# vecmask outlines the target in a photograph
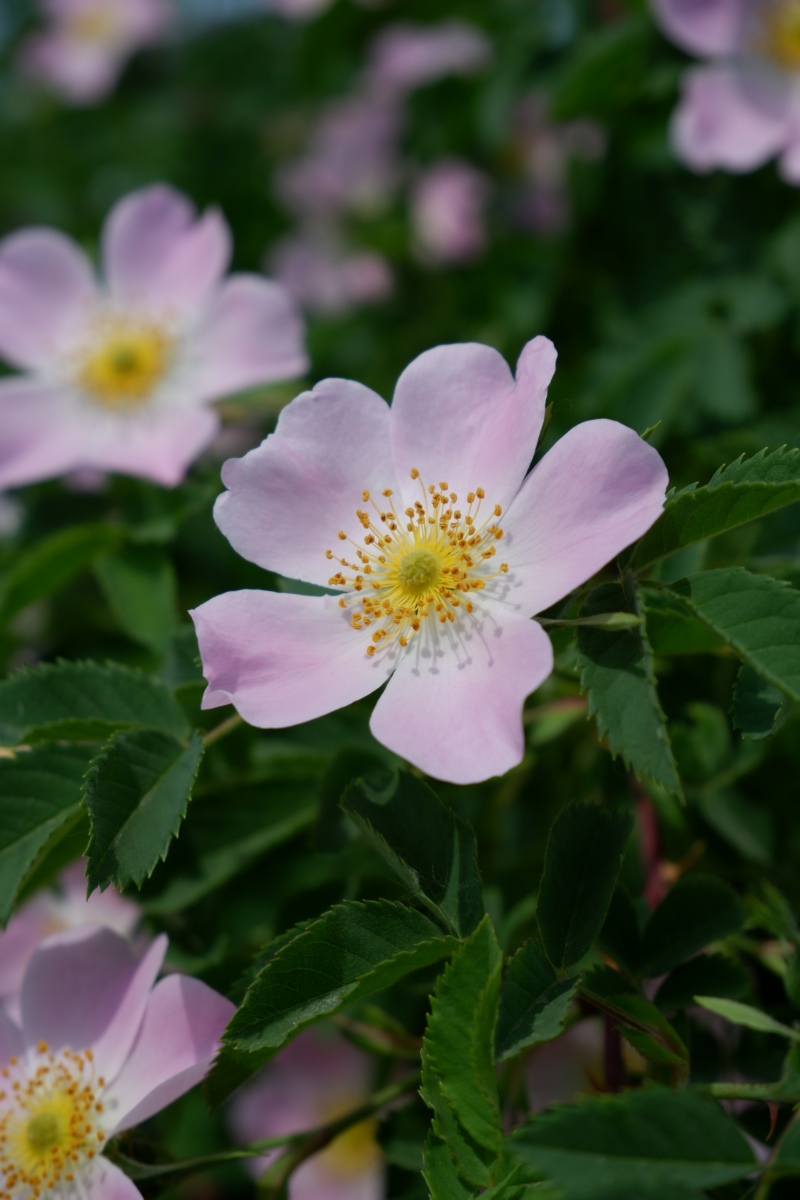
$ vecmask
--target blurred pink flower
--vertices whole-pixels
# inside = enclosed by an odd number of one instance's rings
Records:
[[[267,0],[267,7],[268,11],[277,13],[288,18],[301,20],[313,17],[330,8],[334,0]]]
[[[104,285],[98,285],[89,260],[75,243],[54,229],[24,229],[0,241],[0,355],[26,373],[0,380],[0,488],[12,487],[86,468],[140,475],[167,485],[175,485],[219,427],[210,402],[257,383],[296,377],[306,369],[301,320],[283,287],[258,275],[239,274],[223,280],[231,250],[229,229],[219,212],[211,209],[198,218],[189,200],[168,186],[157,185],[129,195],[114,207],[103,230]]]
[[[525,1078],[530,1108],[535,1114],[553,1104],[573,1102],[582,1095],[596,1093],[602,1090],[604,1074],[604,1026],[602,1017],[592,1017],[578,1021],[557,1038],[536,1048],[527,1060]]]
[[[597,123],[587,120],[577,120],[561,123],[552,122],[549,113],[549,98],[541,93],[533,93],[525,98],[517,108],[514,123],[514,143],[520,159],[525,182],[515,208],[515,223],[524,228],[547,234],[559,233],[569,221],[570,205],[568,182],[570,160],[597,161],[603,157],[606,147],[605,133]]]
[[[368,90],[374,93],[401,95],[454,74],[468,75],[476,73],[488,66],[493,57],[492,45],[485,33],[475,26],[463,21],[454,20],[428,25],[407,23],[389,26],[378,35],[372,45],[365,75]]]
[[[702,173],[719,167],[732,172],[749,172],[779,154],[779,171],[786,181],[800,185],[800,0],[652,0],[655,15],[666,35],[688,52],[717,61],[685,73],[682,98],[672,122],[672,139],[678,156],[692,169]]]
[[[411,217],[414,240],[421,258],[435,264],[471,262],[482,255],[486,248],[486,233],[484,211],[490,192],[488,177],[467,163],[456,159],[446,159],[436,164],[421,175],[416,182],[411,197]]]
[[[369,1094],[372,1063],[370,1057],[339,1037],[327,1036],[317,1029],[304,1031],[272,1060],[255,1081],[236,1096],[231,1107],[231,1125],[238,1140],[245,1143],[315,1128],[362,1104]],[[288,1200],[382,1200],[385,1194],[383,1158],[375,1140],[374,1122],[366,1121],[341,1134],[330,1146],[307,1161],[291,1176]],[[274,1155],[253,1161],[254,1174],[261,1174]]]
[[[374,251],[350,249],[337,238],[323,233],[302,231],[278,243],[269,259],[271,271],[298,304],[307,311],[341,316],[355,308],[370,303],[379,303],[389,298],[393,289],[393,276],[387,260]]]
[[[0,1064],[7,1082],[0,1114],[0,1194],[21,1197],[79,1195],[87,1200],[140,1200],[137,1186],[101,1153],[106,1141],[163,1109],[201,1080],[216,1053],[223,1029],[234,1012],[233,1005],[198,980],[174,974],[154,984],[166,949],[166,938],[156,939],[139,962],[127,941],[106,928],[61,932],[43,943],[33,955],[22,983],[20,1023],[0,1012]]]
[[[171,23],[172,9],[167,0],[41,0],[41,9],[50,22],[49,27],[30,36],[22,46],[22,66],[27,73],[75,104],[91,104],[111,91],[130,56],[139,49],[163,39]]]
[[[404,122],[400,107],[390,98],[359,93],[328,105],[314,128],[309,146],[301,157],[283,167],[277,174],[276,192],[290,213],[329,216],[349,210],[368,216],[383,209],[399,185],[403,170],[399,148]]]
[[[58,881],[57,890],[46,889],[37,893],[13,915],[4,931],[0,929],[0,1009],[14,1007],[12,1015],[16,1015],[15,1005],[26,969],[34,952],[43,940],[54,933],[90,925],[102,925],[121,935],[130,935],[140,921],[141,911],[138,905],[122,896],[112,887],[103,892],[96,892],[86,899],[85,861],[80,860],[63,871]]]
[[[555,368],[555,349],[546,338],[535,338],[521,352],[516,381],[503,358],[488,346],[469,344],[438,347],[419,356],[400,376],[391,410],[375,392],[347,380],[326,380],[282,409],[275,433],[243,458],[228,461],[221,472],[227,489],[214,508],[218,525],[240,555],[289,578],[336,589],[339,594],[314,596],[251,590],[219,595],[193,611],[207,681],[204,709],[233,703],[247,722],[259,727],[283,727],[305,722],[360,699],[389,681],[372,714],[371,731],[380,742],[430,775],[456,783],[472,783],[502,774],[523,759],[522,702],[552,672],[553,649],[541,625],[529,619],[573,591],[652,525],[662,511],[667,477],[661,457],[629,428],[605,419],[578,424],[526,475],[542,428],[547,390]]]

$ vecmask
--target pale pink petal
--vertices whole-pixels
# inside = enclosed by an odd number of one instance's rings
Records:
[[[123,198],[110,213],[103,234],[103,256],[106,274],[112,294],[122,300],[131,301],[183,317],[201,311],[224,273],[231,255],[230,232],[222,216],[214,209],[198,217],[188,199],[167,185],[157,184]]]
[[[363,489],[379,494],[383,489],[396,487],[389,432],[389,409],[382,399],[362,385],[344,380],[327,380],[297,398],[281,411],[275,432],[243,458],[229,460],[222,468],[222,480],[229,490],[217,499],[215,510],[216,523],[240,555],[262,566],[290,577],[325,586],[339,566],[325,559],[328,548],[338,555],[347,545],[336,537],[341,530],[361,544],[364,532],[355,512],[364,508]]]
[[[771,80],[759,74],[725,67],[711,67],[692,70],[685,74],[682,99],[673,117],[672,138],[678,156],[695,171],[704,172],[719,168],[737,172],[754,170],[779,152],[787,141],[790,93],[775,72]]]
[[[190,612],[195,624],[207,687],[201,706],[206,709],[231,703],[249,724],[263,728],[285,727],[312,720],[364,697],[386,681],[386,667],[366,654],[366,634],[353,629],[335,597],[314,597],[243,589],[217,596]]]
[[[420,355],[400,376],[392,403],[391,436],[397,475],[408,501],[419,500],[419,486],[409,481],[409,471],[416,467],[425,486],[446,482],[464,504],[466,494],[481,486],[486,492],[486,504],[506,506],[518,489],[531,462],[543,423],[548,384],[554,374],[556,355],[551,341],[539,336],[525,346],[519,359],[516,383],[503,357],[492,348],[475,343],[437,347]]]
[[[525,1080],[531,1110],[536,1113],[556,1103],[574,1103],[582,1096],[602,1090],[604,1075],[604,1030],[602,1017],[591,1017],[574,1024],[558,1038],[537,1048],[527,1062]]]
[[[67,1046],[79,1053],[87,1048],[93,1051],[98,1073],[113,1081],[127,1057],[142,1020],[151,988],[162,963],[167,941],[162,936],[153,942],[142,960],[138,961],[127,940],[104,928],[95,927],[64,932],[47,939],[34,954],[22,985],[21,1007],[26,1045],[34,1045],[43,1039],[54,1051]]]
[[[292,1176],[289,1194],[291,1200],[384,1200],[386,1193],[385,1171],[381,1155],[376,1153],[366,1154],[362,1164],[347,1164],[350,1168],[345,1174],[337,1157],[336,1144],[305,1162]]]
[[[434,24],[398,23],[383,30],[374,41],[366,74],[368,83],[375,89],[402,93],[434,82],[453,74],[472,74],[486,67],[491,60],[493,53],[490,41],[480,29],[465,21],[453,20]]]
[[[213,410],[187,407],[165,407],[151,413],[145,412],[127,421],[123,418],[113,424],[107,424],[102,432],[96,436],[81,465],[147,478],[166,486],[174,486],[182,481],[190,464],[213,439],[219,427],[219,418]]]
[[[203,360],[202,393],[212,399],[258,384],[297,377],[308,369],[308,360],[304,347],[303,323],[286,289],[281,285],[256,275],[235,275],[221,287],[194,338]]]
[[[171,975],[158,983],[151,994],[140,1030],[126,1063],[106,1096],[107,1104],[115,1109],[115,1134],[137,1125],[171,1103],[201,1080],[218,1050],[221,1034],[235,1012],[234,1004],[198,980],[180,975]]]
[[[17,1025],[0,1009],[0,1067],[5,1066],[10,1058],[21,1056],[24,1050],[24,1045],[21,1032]]]
[[[779,161],[779,173],[786,182],[795,185],[800,185],[800,128],[796,123],[791,132],[791,138]]]
[[[130,935],[141,920],[142,911],[138,904],[121,894],[111,885],[103,892],[96,890],[87,899],[86,892],[86,861],[82,859],[72,864],[61,873],[58,880],[61,895],[48,894],[45,898],[51,915],[51,921],[61,921],[64,927],[74,927],[90,923],[101,924],[122,935]]]
[[[432,777],[458,784],[476,783],[506,772],[522,760],[525,745],[522,718],[523,701],[553,670],[553,651],[548,637],[538,624],[508,613],[497,602],[452,627],[426,623],[408,648],[374,710],[369,726],[376,738],[394,752]]]
[[[85,432],[74,418],[74,408],[69,403],[64,389],[24,377],[11,377],[0,381],[0,489],[18,487],[63,474],[85,464]]]
[[[93,272],[88,259],[72,240],[57,231],[44,228],[30,228],[11,234],[0,243],[0,356],[16,366],[38,368],[52,365],[94,299],[96,290]]]
[[[23,71],[32,78],[45,85],[75,105],[91,104],[108,94],[117,82],[124,63],[124,56],[116,50],[80,41],[59,31],[30,36],[22,45],[20,58]]]
[[[655,15],[665,34],[683,49],[701,56],[731,56],[739,47],[752,0],[651,0]]]
[[[97,1157],[92,1160],[84,1162],[77,1173],[80,1189],[75,1194],[81,1196],[82,1200],[142,1200],[142,1195],[134,1183],[121,1169],[104,1157]]]
[[[583,583],[650,528],[663,509],[668,478],[666,468],[658,452],[627,427],[611,420],[601,419],[580,423],[559,440],[530,473],[504,520],[503,553],[509,564],[513,600],[528,614],[540,613]]]

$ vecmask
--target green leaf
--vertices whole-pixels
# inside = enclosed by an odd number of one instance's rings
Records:
[[[0,683],[0,740],[12,745],[45,740],[102,740],[117,729],[128,726],[153,728],[182,737],[188,736],[189,726],[183,711],[168,691],[157,681],[137,671],[114,664],[60,661],[30,669],[21,670]]]
[[[165,855],[184,818],[204,749],[201,735],[194,732],[187,746],[170,735],[147,730],[116,734],[94,761],[85,783],[84,795],[91,821],[91,832],[87,853],[87,876],[90,892],[113,884],[122,889],[132,881],[138,888]]]
[[[594,805],[571,804],[559,813],[550,831],[538,904],[537,916],[545,951],[559,972],[580,961],[591,948],[601,930],[621,866],[625,848],[633,826],[632,815],[622,810],[610,811]]]
[[[466,936],[476,928],[484,912],[474,833],[469,825],[444,805],[425,783],[405,771],[396,774],[383,786],[374,786],[362,779],[353,783],[342,800],[342,808],[353,819],[407,887],[412,897],[426,906],[457,936]]]
[[[745,661],[766,679],[795,699],[800,699],[800,593],[783,582],[736,567],[712,570],[688,577],[670,585],[669,592],[724,639]]]
[[[700,1006],[734,1024],[765,1033],[778,1035],[794,1041],[800,1041],[800,1032],[779,1022],[764,1012],[751,1006],[737,1001],[710,996],[696,995],[695,1002]]]
[[[769,737],[781,727],[789,709],[789,702],[785,694],[765,679],[751,667],[745,664],[740,669],[734,691],[731,715],[733,726],[750,740],[759,740]]]
[[[742,1135],[717,1104],[690,1092],[654,1088],[610,1097],[584,1100],[579,1107],[561,1106],[543,1113],[509,1137],[509,1151],[563,1190],[570,1200],[665,1200],[695,1200],[704,1188],[714,1187],[743,1178],[756,1169],[755,1159]]]
[[[644,1056],[655,1062],[679,1068],[682,1076],[688,1067],[688,1051],[678,1033],[653,1004],[634,991],[618,973],[607,968],[597,968],[587,974],[580,988],[581,996],[609,1017],[616,1029]]]
[[[747,972],[738,962],[719,954],[704,954],[683,963],[667,976],[660,986],[655,996],[655,1003],[663,1012],[673,1012],[690,1007],[694,1004],[697,994],[712,995],[718,998],[738,999],[747,994],[750,988],[750,980]]]
[[[12,568],[0,579],[0,624],[5,623],[18,612],[32,602],[54,594],[101,555],[122,541],[123,531],[112,525],[98,523],[73,526],[43,539],[27,551],[15,557]]]
[[[423,1154],[423,1176],[428,1186],[430,1200],[472,1200],[478,1195],[472,1188],[467,1188],[459,1178],[446,1143],[430,1132],[425,1144]]]
[[[319,763],[306,759],[293,771],[288,763],[260,780],[201,786],[192,799],[191,820],[185,825],[165,867],[158,867],[144,895],[148,913],[167,914],[181,911],[227,883],[268,852],[284,844],[312,825],[317,816]]]
[[[800,450],[783,448],[770,453],[765,449],[747,460],[743,456],[730,465],[720,468],[706,486],[691,485],[670,496],[661,517],[637,544],[629,566],[639,572],[654,562],[680,549],[761,517],[800,499]]]
[[[436,984],[423,1043],[423,1098],[434,1111],[434,1132],[448,1143],[459,1171],[468,1181],[485,1187],[492,1182],[493,1168],[501,1151],[503,1139],[494,1054],[495,1029],[501,982],[502,956],[491,921],[486,916],[470,938],[460,946]]]
[[[64,835],[82,815],[81,783],[91,758],[91,751],[83,747],[43,745],[19,753],[13,758],[0,758],[0,908],[0,924],[8,920],[21,885],[41,854],[59,837]]]
[[[222,1051],[209,1079],[211,1097],[217,1103],[273,1056],[277,1050],[304,1027],[396,982],[410,972],[448,957],[458,942],[445,936],[429,918],[399,902],[384,900],[358,902],[346,901],[332,908],[279,948],[255,979],[227,1030]]]
[[[134,640],[161,653],[165,651],[171,640],[177,624],[177,607],[175,573],[169,558],[162,548],[150,546],[127,545],[104,555],[95,563],[94,571],[103,592],[123,631]]]
[[[645,974],[650,977],[660,975],[672,969],[712,943],[738,931],[744,923],[745,913],[735,892],[728,885],[713,877],[696,874],[683,877],[671,889],[650,917],[643,934],[643,954]]]
[[[577,638],[578,656],[582,690],[588,694],[589,713],[596,717],[599,734],[606,738],[613,756],[621,755],[626,765],[641,778],[651,779],[673,794],[681,795],[681,786],[656,685],[652,654],[645,627],[614,631],[580,628]],[[619,585],[602,585],[589,595],[581,611],[585,615],[616,610],[626,604],[625,590]],[[641,604],[637,595],[633,599],[637,615],[641,615]]]
[[[496,1036],[496,1056],[501,1061],[518,1053],[523,1049],[556,1038],[563,1029],[563,1022],[574,996],[578,979],[559,980],[538,941],[528,940],[510,961],[502,986]]]

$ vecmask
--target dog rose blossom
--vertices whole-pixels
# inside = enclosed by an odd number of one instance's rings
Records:
[[[165,951],[166,938],[158,938],[138,961],[127,941],[107,929],[96,928],[59,933],[42,944],[33,956],[22,984],[19,1024],[0,1012],[0,1196],[12,1200],[73,1196],[88,1200],[141,1200],[137,1187],[121,1170],[102,1155],[108,1140],[153,1116],[200,1081],[210,1064],[235,1006],[198,980],[173,974],[155,984]]]
[[[26,72],[73,104],[91,104],[107,95],[113,88],[128,58],[140,48],[162,41],[172,22],[173,12],[168,0],[43,0],[41,8],[50,21],[47,27],[27,40],[22,47],[22,63]]]
[[[400,376],[391,409],[373,391],[347,380],[327,380],[283,409],[275,433],[244,457],[226,462],[221,476],[228,490],[216,501],[215,521],[237,551],[255,563],[290,578],[336,590],[319,596],[247,590],[220,595],[193,611],[206,678],[205,709],[233,703],[245,720],[258,727],[283,727],[307,721],[360,699],[389,681],[370,718],[376,739],[432,776],[462,784],[502,774],[521,760],[525,748],[521,715],[523,701],[552,671],[553,651],[543,627],[529,619],[568,594],[648,529],[662,511],[668,475],[660,456],[630,429],[610,420],[587,421],[568,432],[531,472],[527,473],[542,428],[547,390],[555,368],[555,350],[540,336],[524,347],[515,379],[496,350],[477,344],[442,346],[422,354]]]
[[[73,241],[53,229],[26,228],[0,241],[0,356],[25,373],[0,380],[0,488],[10,488],[84,468],[140,475],[170,486],[180,481],[190,463],[212,439],[220,424],[209,404],[225,395],[255,384],[296,377],[306,369],[301,320],[284,288],[260,276],[239,273],[223,280],[231,252],[230,232],[222,216],[214,209],[198,217],[188,200],[169,186],[156,185],[125,197],[111,211],[101,238],[105,282],[98,283],[88,259]]]
[[[58,881],[58,890],[45,889],[37,893],[13,914],[5,930],[0,930],[0,1011],[4,1008],[13,1016],[17,1015],[19,990],[32,955],[45,938],[57,932],[89,925],[102,925],[122,935],[131,935],[139,922],[142,914],[139,906],[110,887],[103,892],[96,891],[87,900],[84,861],[78,861],[63,871]]]
[[[369,1056],[340,1037],[326,1036],[315,1028],[304,1031],[267,1065],[251,1084],[240,1090],[231,1105],[231,1127],[239,1140],[246,1143],[316,1128],[360,1106],[368,1098],[373,1064]],[[375,1138],[375,1121],[366,1120],[345,1131],[320,1153],[311,1156],[292,1176],[288,1186],[289,1200],[385,1200],[385,1169],[382,1155]],[[252,1161],[254,1175],[262,1174],[272,1159],[269,1155]]]
[[[653,0],[655,14],[665,34],[686,51],[713,61],[708,65],[690,70],[685,77],[682,99],[673,119],[672,136],[679,157],[690,167],[699,172],[720,168],[737,173],[753,170],[777,155],[782,176],[790,183],[800,184],[800,0]]]

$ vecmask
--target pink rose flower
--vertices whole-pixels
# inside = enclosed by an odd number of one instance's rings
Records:
[[[305,310],[333,316],[345,314],[365,304],[385,302],[393,291],[394,281],[390,265],[384,257],[373,251],[350,248],[332,233],[302,230],[277,244],[269,260],[272,273],[285,287],[294,300]]]
[[[372,45],[366,73],[368,88],[390,94],[401,95],[454,74],[469,75],[481,71],[492,61],[493,51],[488,37],[477,27],[467,22],[453,20],[429,25],[406,23],[389,26],[377,36]]]
[[[359,1106],[368,1098],[372,1068],[371,1058],[340,1037],[326,1036],[318,1030],[306,1030],[290,1043],[259,1075],[253,1083],[238,1093],[231,1106],[231,1125],[238,1140],[245,1143],[311,1129],[328,1122]],[[330,1146],[304,1163],[290,1178],[288,1200],[383,1200],[385,1195],[383,1159],[375,1139],[375,1122],[365,1121],[340,1135]],[[260,1176],[277,1152],[252,1162],[253,1173]]]
[[[171,1103],[201,1080],[218,1049],[220,1036],[235,1007],[198,980],[175,974],[155,983],[165,953],[166,938],[157,938],[139,962],[125,939],[105,928],[59,933],[42,944],[32,958],[22,985],[20,1023],[0,1012],[0,1062],[5,1084],[0,1104],[0,1195],[27,1200],[31,1197],[78,1195],[88,1200],[141,1200],[137,1186],[102,1154],[108,1139],[137,1125]]]
[[[233,703],[245,720],[258,727],[283,727],[305,722],[360,699],[389,681],[372,714],[371,731],[388,748],[436,778],[466,784],[504,773],[523,757],[522,702],[552,672],[553,648],[541,625],[529,619],[570,593],[649,528],[663,509],[667,474],[659,454],[624,425],[608,420],[588,421],[570,430],[528,475],[528,470],[543,424],[547,389],[555,368],[555,350],[547,338],[536,338],[521,352],[516,381],[498,352],[477,343],[439,347],[422,354],[401,374],[391,409],[375,392],[347,380],[326,380],[283,409],[275,432],[247,456],[226,462],[221,475],[228,490],[215,505],[216,522],[240,555],[287,577],[335,589],[335,594],[312,596],[251,590],[221,594],[193,612],[206,678],[205,709]]]
[[[732,172],[749,172],[779,154],[779,170],[786,181],[800,185],[800,2],[796,0],[653,0],[655,14],[666,35],[687,51],[716,61],[711,65],[690,70],[685,76],[682,99],[672,121],[672,139],[679,157],[694,170],[702,173],[719,167]]]
[[[163,40],[172,20],[171,5],[165,0],[41,0],[41,8],[51,24],[45,30],[28,38],[22,49],[22,66],[29,75],[48,86],[73,104],[90,104],[100,99],[112,90],[128,58],[140,48]]]
[[[0,241],[0,355],[25,373],[0,380],[0,488],[12,487],[86,468],[140,475],[170,486],[179,482],[196,456],[212,439],[220,423],[209,404],[227,394],[259,383],[295,377],[306,369],[300,318],[284,288],[257,275],[239,274],[222,280],[231,254],[230,234],[223,217],[213,209],[198,217],[187,199],[166,185],[155,185],[124,198],[111,211],[102,235],[105,282],[99,286],[89,261],[75,243],[54,229],[24,229]]]
[[[16,1003],[26,970],[33,954],[43,940],[56,932],[92,925],[102,925],[123,936],[131,935],[141,919],[141,910],[137,904],[121,895],[111,886],[103,892],[96,891],[87,899],[84,861],[80,860],[64,870],[59,878],[57,890],[46,889],[37,893],[14,913],[5,930],[0,930],[0,1011],[4,1008],[16,1017]]]
[[[280,169],[276,181],[276,192],[289,212],[327,217],[346,211],[372,216],[385,208],[401,181],[403,168],[400,156],[400,141],[403,130],[404,118],[400,108],[392,98],[358,93],[326,106],[313,130],[309,146],[305,154]]]
[[[436,164],[421,175],[417,181],[411,197],[411,219],[416,246],[421,258],[435,264],[471,262],[480,257],[486,249],[486,234],[484,211],[490,192],[490,185],[487,177],[469,164],[455,159],[447,159]]]

